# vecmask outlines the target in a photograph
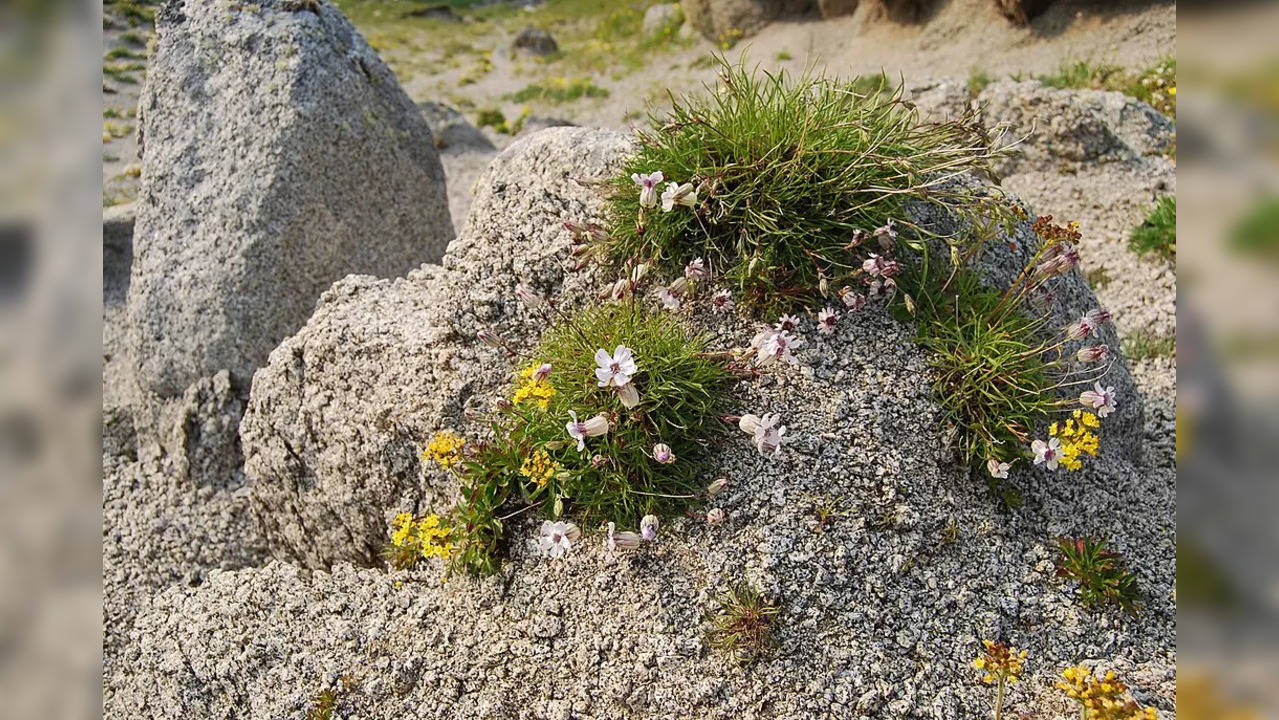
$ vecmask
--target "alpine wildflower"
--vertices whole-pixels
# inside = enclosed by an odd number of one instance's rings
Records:
[[[684,272],[684,276],[689,280],[697,281],[706,279],[709,275],[705,265],[705,261],[700,257],[694,259],[686,265]]]
[[[1077,352],[1077,359],[1082,363],[1092,363],[1105,361],[1109,356],[1109,348],[1105,345],[1096,345],[1082,348]]]
[[[1083,466],[1080,458],[1083,453],[1096,457],[1099,447],[1099,441],[1097,435],[1091,431],[1098,427],[1100,423],[1095,414],[1076,409],[1064,423],[1053,422],[1049,429],[1052,439],[1060,442],[1059,461],[1070,471],[1078,470]]]
[[[819,312],[817,318],[817,328],[819,333],[825,335],[829,335],[835,332],[838,324],[839,313],[835,309],[827,307]]]
[[[597,349],[594,355],[594,359],[597,365],[595,372],[599,387],[619,387],[627,385],[638,371],[632,350],[626,346],[618,344],[611,355],[603,348]]]
[[[585,438],[599,436],[609,433],[609,421],[601,413],[585,421],[578,421],[575,411],[570,410],[571,421],[566,424],[566,429],[571,438],[577,441],[577,451],[582,452],[585,448]]]
[[[797,316],[787,314],[780,317],[775,327],[776,327],[777,331],[789,333],[794,332],[798,327],[799,323],[799,319]]]
[[[997,686],[994,708],[994,720],[1001,720],[1004,699],[1007,686],[1017,682],[1022,674],[1023,662],[1027,655],[1027,651],[1019,651],[1005,644],[983,639],[983,651],[973,662],[974,667],[983,672],[981,681],[986,684],[992,684]]]
[[[648,514],[641,519],[640,528],[640,535],[643,540],[649,542],[656,541],[660,522],[656,515]]]
[[[1056,470],[1060,461],[1061,447],[1061,442],[1057,437],[1051,437],[1048,442],[1037,439],[1033,441],[1032,448],[1035,464],[1045,464],[1049,470]]]
[[[640,545],[642,539],[640,535],[634,532],[626,531],[617,531],[614,521],[607,524],[606,545],[607,549],[611,551],[627,551],[637,549]]]
[[[761,417],[753,414],[745,414],[739,420],[739,429],[752,436],[757,449],[761,455],[778,454],[783,443],[790,438],[785,437],[787,428],[781,425],[779,416],[772,414],[766,414]]]
[[[843,303],[849,312],[856,312],[865,306],[867,299],[865,296],[852,290],[852,288],[845,286],[838,292]]]
[[[707,488],[706,492],[707,496],[712,497],[718,495],[727,489],[729,483],[727,477],[721,477],[712,482]]]
[[[895,246],[898,233],[893,220],[889,219],[885,225],[875,229],[873,235],[877,238],[881,248],[886,251]]]
[[[1010,463],[1002,462],[995,458],[990,458],[987,462],[987,469],[992,478],[1007,479],[1010,468]]]
[[[623,386],[614,386],[617,395],[625,408],[632,409],[638,405],[640,400],[638,391],[634,383],[629,383]]]
[[[655,461],[661,464],[669,464],[675,462],[676,458],[669,445],[662,443],[658,443],[653,446],[652,452],[652,456]]]
[[[1086,390],[1081,393],[1079,399],[1080,404],[1085,407],[1094,409],[1099,417],[1104,418],[1116,409],[1116,395],[1113,386],[1103,387],[1100,382],[1096,382],[1093,390]]]
[[[756,364],[761,367],[767,366],[779,360],[783,361],[793,366],[797,365],[798,361],[791,351],[803,344],[802,339],[794,337],[785,331],[777,330],[771,331],[765,331],[756,337],[758,341]]]
[[[1142,707],[1133,700],[1124,697],[1129,687],[1112,671],[1108,671],[1101,677],[1097,677],[1091,668],[1080,665],[1066,668],[1062,673],[1063,681],[1056,682],[1056,687],[1080,706],[1080,720],[1156,720],[1157,714],[1153,707]]]
[[[669,212],[674,209],[675,205],[681,205],[691,208],[695,207],[697,203],[697,190],[691,183],[683,183],[669,182],[661,195],[662,207],[663,212]]]
[[[523,284],[516,286],[515,293],[516,297],[530,309],[537,309],[541,307],[545,304],[545,299],[539,294],[531,288]]]
[[[567,553],[581,536],[580,529],[573,523],[562,521],[549,521],[543,521],[536,544],[541,553],[551,558],[558,558]]]
[[[548,363],[540,363],[534,362],[519,373],[521,384],[515,390],[512,396],[512,402],[517,405],[526,401],[534,402],[543,410],[547,408],[552,397],[557,393],[549,379],[552,371],[552,366]]]
[[[892,278],[885,276],[883,280],[876,280],[870,283],[867,290],[867,294],[869,298],[886,302],[892,299],[896,291],[896,283]]]
[[[451,430],[445,430],[435,435],[430,441],[423,455],[423,460],[431,460],[436,462],[445,469],[450,469],[461,460],[461,450],[466,442]]]
[[[656,187],[661,183],[664,178],[663,173],[659,170],[646,175],[636,173],[632,174],[632,180],[640,187],[640,205],[645,208],[652,208],[657,206],[657,196]]]
[[[1109,310],[1103,307],[1098,307],[1088,312],[1085,317],[1095,328],[1099,327],[1111,321],[1112,315]]]
[[[1091,320],[1085,315],[1076,322],[1067,326],[1066,331],[1067,338],[1071,340],[1078,340],[1085,339],[1091,336],[1095,330],[1095,326]]]
[[[410,569],[418,560],[436,557],[446,559],[453,553],[452,530],[438,515],[430,514],[416,521],[410,513],[400,511],[391,523],[391,543],[385,554],[393,566],[399,569]]]
[[[561,469],[561,465],[557,462],[553,461],[545,450],[539,448],[532,455],[525,459],[520,468],[520,474],[527,478],[539,487],[545,486]]]
[[[681,306],[681,300],[667,288],[664,287],[657,290],[656,296],[666,310],[673,311],[678,310]]]
[[[706,521],[708,525],[715,526],[722,524],[725,519],[725,513],[723,509],[716,507],[707,511],[706,516]]]
[[[711,299],[713,309],[718,312],[731,312],[734,306],[731,291],[727,289],[722,289],[714,294]]]

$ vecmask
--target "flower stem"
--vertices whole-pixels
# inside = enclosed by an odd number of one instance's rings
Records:
[[[1000,676],[997,687],[997,692],[994,710],[994,720],[1001,720],[1005,689],[1005,681],[1003,677]]]

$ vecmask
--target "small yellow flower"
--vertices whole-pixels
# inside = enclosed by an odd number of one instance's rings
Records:
[[[450,430],[445,430],[435,435],[429,443],[427,448],[423,455],[423,460],[429,460],[437,462],[440,466],[446,469],[451,468],[461,460],[461,451],[466,441]]]
[[[543,449],[538,449],[533,455],[525,459],[521,466],[520,473],[531,480],[540,487],[545,486],[553,476],[561,470],[561,465],[557,462],[552,461],[548,453]]]
[[[982,677],[982,683],[993,684],[1006,682],[1015,684],[1022,674],[1023,662],[1027,656],[1027,651],[1019,651],[1005,644],[983,639],[983,652],[972,662],[976,668],[985,671]]]

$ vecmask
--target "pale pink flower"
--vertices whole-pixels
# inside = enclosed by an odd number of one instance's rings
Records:
[[[873,234],[878,239],[880,247],[886,251],[890,251],[895,245],[898,234],[893,220],[889,219],[885,225],[876,229]]]
[[[566,424],[566,429],[571,438],[577,441],[577,449],[580,453],[584,450],[586,438],[599,436],[609,433],[609,421],[601,414],[584,421],[578,421],[575,411],[570,410],[571,421]]]
[[[781,360],[793,366],[798,364],[798,360],[792,353],[793,349],[803,345],[802,339],[794,337],[784,331],[770,331],[762,338],[758,347],[756,364],[762,367]]]
[[[757,449],[762,455],[775,454],[779,453],[782,445],[787,439],[785,435],[787,430],[785,426],[779,425],[780,419],[777,415],[767,414],[761,417],[751,414],[745,414],[739,420],[739,428],[744,432],[752,436]]]
[[[534,382],[544,382],[549,378],[553,369],[551,363],[542,363],[533,373],[530,379]]]
[[[1098,307],[1088,312],[1085,316],[1095,328],[1111,322],[1112,316],[1109,310],[1103,307]]]
[[[655,461],[661,464],[669,464],[675,462],[676,458],[669,445],[662,443],[654,444],[652,451],[652,456]]]
[[[706,492],[708,496],[715,496],[721,493],[727,488],[729,483],[727,478],[721,477],[712,482],[707,488]]]
[[[1032,450],[1035,456],[1034,462],[1036,465],[1044,463],[1049,470],[1053,470],[1057,469],[1060,458],[1060,439],[1053,437],[1047,442],[1037,439],[1032,442]]]
[[[1089,337],[1094,333],[1095,327],[1091,320],[1085,315],[1078,321],[1067,326],[1066,331],[1067,337],[1071,340],[1076,340],[1085,339]]]
[[[631,409],[637,406],[640,400],[637,388],[634,383],[629,383],[623,386],[615,386],[614,389],[623,405],[626,409]]]
[[[1116,409],[1116,396],[1113,386],[1103,388],[1100,382],[1096,382],[1093,390],[1084,390],[1078,399],[1083,406],[1094,409],[1099,417],[1104,418]]]
[[[876,277],[881,274],[882,264],[882,259],[880,255],[872,253],[864,260],[862,268],[864,272],[872,277]]]
[[[829,335],[835,332],[838,324],[839,313],[835,309],[827,307],[819,312],[817,318],[817,326],[818,332],[825,335]]]
[[[526,285],[521,284],[516,287],[515,292],[516,297],[527,306],[532,309],[540,308],[545,302],[544,298]]]
[[[870,298],[887,302],[894,296],[896,289],[896,282],[891,278],[885,277],[884,281],[876,280],[871,283],[868,288],[867,293]]]
[[[1008,473],[1010,469],[1010,464],[1006,462],[1001,462],[994,458],[989,458],[987,464],[988,471],[991,477],[1004,479],[1008,478]]]
[[[538,549],[545,555],[552,558],[558,558],[567,553],[581,536],[580,530],[575,524],[562,521],[544,521],[541,526],[540,533],[537,539]]]
[[[657,206],[657,195],[656,188],[664,178],[662,171],[656,171],[647,175],[635,173],[631,176],[633,181],[640,187],[640,205],[645,208],[651,208]]]
[[[865,296],[852,290],[852,288],[846,286],[840,290],[839,295],[843,303],[849,312],[855,312],[864,307],[866,300]]]
[[[594,355],[594,359],[598,366],[595,371],[599,387],[606,387],[610,386],[621,387],[631,382],[632,376],[637,373],[637,367],[631,348],[619,344],[611,355],[603,348],[598,348]]]
[[[703,280],[707,278],[709,274],[706,268],[704,260],[699,257],[688,263],[685,268],[684,273],[685,277],[691,280]]]
[[[638,548],[641,542],[641,536],[635,532],[625,531],[616,531],[614,522],[608,522],[607,529],[606,547],[611,551],[630,551]]]
[[[776,325],[776,330],[783,332],[793,332],[798,328],[799,322],[799,318],[794,315],[787,314],[780,317]]]
[[[640,535],[643,540],[649,542],[655,541],[657,537],[659,525],[659,519],[654,515],[650,514],[645,516],[641,519],[640,528]]]
[[[864,230],[859,228],[854,230],[851,235],[849,241],[845,247],[851,249],[863,244],[870,236],[870,234]]]
[[[663,287],[656,292],[656,296],[665,308],[671,311],[678,310],[681,305],[680,299],[667,288]]]
[[[708,525],[714,526],[722,524],[725,519],[725,512],[720,508],[712,508],[706,512],[706,521]]]
[[[1105,345],[1096,345],[1082,348],[1077,352],[1077,359],[1083,363],[1091,363],[1105,361],[1109,356],[1109,348]]]
[[[712,296],[712,306],[716,312],[730,312],[734,306],[731,291],[727,289],[721,289]]]

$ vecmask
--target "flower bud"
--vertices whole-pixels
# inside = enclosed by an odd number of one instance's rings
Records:
[[[608,522],[606,546],[610,551],[629,551],[637,549],[640,546],[642,539],[640,535],[634,532],[626,531],[616,531],[614,522]]]
[[[623,386],[615,386],[614,388],[624,407],[631,409],[635,407],[639,404],[640,400],[637,388],[635,387],[634,383],[628,383]]]
[[[493,347],[501,348],[504,347],[499,337],[494,333],[487,329],[482,329],[477,332],[477,339],[484,344]]]
[[[706,516],[706,522],[710,525],[714,526],[722,524],[725,519],[725,514],[722,509],[717,507],[707,511]]]
[[[1081,363],[1091,363],[1105,361],[1109,356],[1109,348],[1105,345],[1097,345],[1083,348],[1078,351],[1077,358]]]
[[[652,456],[654,460],[661,464],[669,464],[674,462],[676,458],[669,445],[662,443],[654,444],[652,451]]]
[[[713,497],[723,492],[728,486],[729,482],[726,477],[721,477],[712,482],[707,488],[706,495]]]
[[[520,284],[515,290],[515,294],[518,299],[527,306],[532,309],[536,309],[541,307],[545,303],[545,299],[526,285]]]
[[[656,540],[659,526],[659,521],[656,515],[649,514],[643,517],[640,524],[640,534],[643,541],[652,542]]]

